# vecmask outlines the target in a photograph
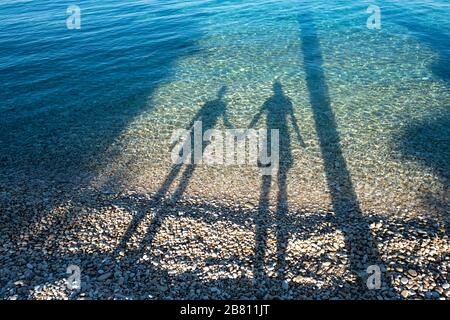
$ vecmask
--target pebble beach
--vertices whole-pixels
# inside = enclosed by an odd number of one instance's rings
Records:
[[[2,14],[9,34],[0,31],[0,43],[8,44],[8,54],[20,53],[14,63],[0,57],[0,70],[5,76],[0,137],[0,299],[15,300],[79,299],[84,300],[203,300],[207,299],[358,300],[450,300],[450,166],[450,124],[449,55],[450,24],[445,5],[433,9],[417,0],[404,13],[400,4],[384,3],[383,27],[376,31],[366,28],[366,4],[352,5],[334,1],[323,5],[311,0],[300,9],[290,1],[260,0],[252,4],[211,1],[185,4],[138,1],[132,6],[107,2],[104,7],[87,0],[81,30],[65,30],[39,16],[36,25],[17,39],[27,44],[31,52],[19,50],[11,35],[20,35],[13,10],[26,16],[27,8],[7,0]],[[171,157],[171,134],[178,129],[185,129],[200,114],[203,122],[218,130],[233,128],[282,129],[280,167],[272,176],[263,176],[258,165],[173,164]],[[80,288],[68,287],[70,265],[80,269]],[[380,286],[372,289],[369,284],[373,265],[380,273]],[[60,46],[64,40],[81,49],[79,56]],[[217,106],[223,109],[213,120],[204,110]],[[409,25],[406,12],[422,16]],[[272,110],[291,108],[290,118]],[[101,17],[115,20],[118,24],[109,26]],[[48,49],[48,53],[33,47],[36,42]],[[49,3],[41,8],[51,13],[55,8]],[[64,22],[64,10],[55,16]]]

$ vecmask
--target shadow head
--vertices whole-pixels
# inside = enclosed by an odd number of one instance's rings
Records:
[[[275,95],[283,95],[283,88],[281,83],[278,80],[273,83],[273,91]]]
[[[227,91],[227,89],[228,89],[226,85],[225,85],[223,86],[222,86],[219,90],[217,94],[218,99],[222,99],[225,95]]]

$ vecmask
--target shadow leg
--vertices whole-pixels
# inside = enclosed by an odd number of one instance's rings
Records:
[[[255,278],[258,284],[265,281],[264,264],[267,242],[267,229],[270,224],[269,217],[269,194],[270,192],[272,179],[271,176],[265,175],[262,179],[261,191],[259,205],[259,214],[257,218],[256,225],[256,232],[255,241],[256,245],[255,250],[255,266],[254,270],[255,274]]]

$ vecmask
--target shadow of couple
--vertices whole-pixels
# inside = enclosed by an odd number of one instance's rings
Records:
[[[279,162],[276,171],[278,191],[276,216],[277,236],[279,263],[277,270],[284,269],[284,251],[287,246],[287,234],[282,222],[288,211],[288,201],[287,182],[288,172],[293,164],[292,145],[289,127],[290,120],[300,144],[305,145],[294,113],[293,104],[290,98],[285,95],[282,84],[276,80],[273,84],[273,95],[264,102],[250,123],[249,128],[254,128],[261,120],[262,116],[266,113],[266,124],[267,130],[275,129],[279,131]],[[272,187],[272,175],[262,175],[259,206],[260,210],[257,220],[255,267],[256,274],[263,274],[264,256],[269,225],[274,223],[268,223],[269,209],[269,197]],[[193,117],[188,127],[190,131],[189,134],[193,137],[195,133],[193,128],[196,121],[201,121],[201,135],[215,127],[221,118],[225,127],[233,128],[227,114],[227,105],[225,101],[225,97],[227,90],[227,86],[222,86],[218,91],[216,99],[206,102]],[[174,164],[166,178],[156,193],[154,200],[159,201],[165,197],[177,179],[178,182],[170,198],[170,203],[176,203],[184,193],[197,167],[192,158],[190,164],[186,165],[182,163]],[[163,210],[156,215],[149,227],[140,248],[151,246],[153,240],[165,219],[170,215],[170,210]],[[136,231],[137,227],[145,217],[145,211],[140,214],[136,215],[124,235],[117,249],[123,248]],[[270,153],[272,141],[270,133],[266,142],[267,152]],[[207,143],[202,143],[202,152],[207,148]],[[279,274],[279,278],[284,278],[283,274]],[[192,152],[190,157],[194,157]]]
[[[299,16],[300,38],[302,44],[301,55],[304,65],[306,86],[309,93],[309,99],[324,168],[325,177],[334,215],[333,222],[343,235],[350,273],[359,281],[349,284],[362,294],[370,290],[363,279],[369,267],[374,265],[382,267],[382,261],[368,223],[362,213],[342,149],[335,116],[331,105],[328,86],[326,81],[320,44],[315,26],[309,14],[305,13]],[[254,266],[254,277],[257,283],[262,283],[269,278],[264,269],[269,228],[275,225],[276,243],[276,280],[285,281],[287,268],[286,261],[286,251],[289,237],[287,217],[289,212],[288,203],[288,174],[293,165],[291,130],[289,130],[289,119],[291,123],[300,145],[305,147],[295,115],[292,100],[285,94],[282,84],[276,80],[273,84],[273,94],[262,105],[250,123],[249,128],[255,127],[265,113],[267,130],[275,129],[279,131],[279,164],[274,175],[262,175],[260,190],[258,215],[256,219]],[[225,98],[227,87],[223,86],[219,91],[216,98],[205,103],[192,119],[189,128],[197,121],[202,121],[202,134],[215,127],[222,117],[225,127],[233,128],[227,115]],[[178,201],[186,189],[197,167],[192,161],[190,165],[177,164],[173,165],[168,175],[156,194],[155,200],[159,201],[164,198],[179,175],[179,181],[171,197],[171,203]],[[162,209],[154,218],[139,248],[150,247],[155,236],[164,221],[170,214],[170,210]],[[136,230],[145,215],[144,211],[133,218],[118,247],[123,248]],[[269,207],[274,177],[276,176],[277,191],[275,211],[273,216]],[[390,290],[389,278],[383,274],[384,289]],[[268,138],[267,143],[268,151],[273,142]],[[202,144],[202,152],[206,148],[206,144]]]

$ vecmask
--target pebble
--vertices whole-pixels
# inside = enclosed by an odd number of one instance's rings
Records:
[[[220,289],[217,288],[217,287],[213,287],[209,290],[213,293],[219,294],[221,292]]]
[[[408,290],[404,290],[401,292],[401,296],[406,299],[407,298],[409,297],[410,293]]]
[[[417,275],[417,271],[410,269],[409,271],[408,269],[408,274],[413,277],[416,277]]]
[[[98,277],[97,276],[97,280],[102,281],[104,281],[108,279],[112,276],[112,273],[110,272],[106,272],[108,273],[104,273]]]
[[[19,280],[19,281],[14,282],[14,285],[20,287],[20,286],[24,286],[25,285],[23,281]]]

